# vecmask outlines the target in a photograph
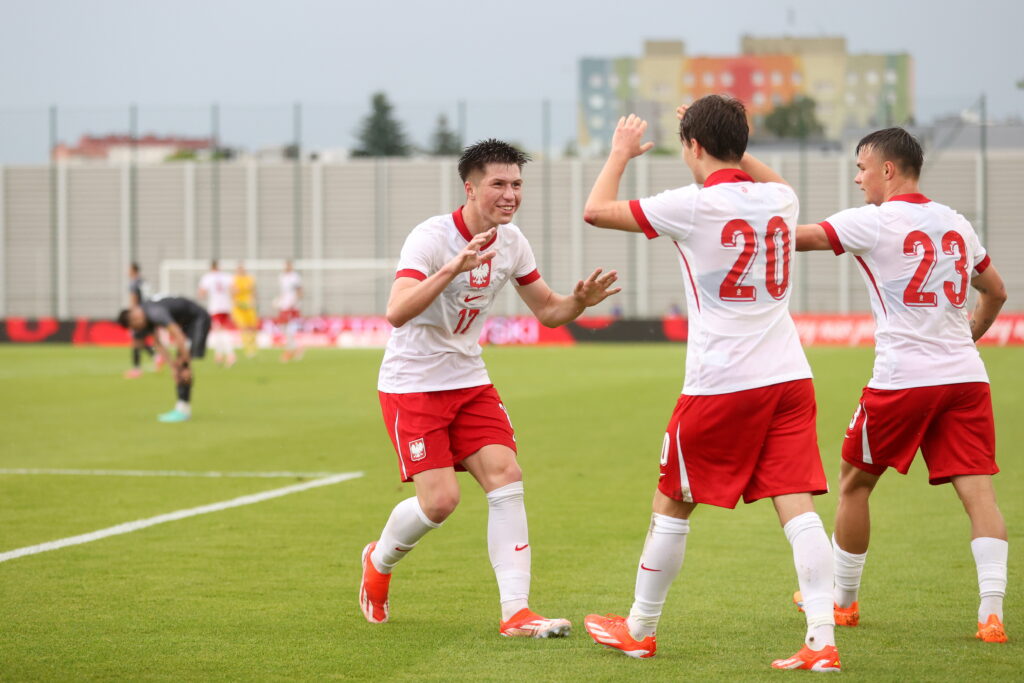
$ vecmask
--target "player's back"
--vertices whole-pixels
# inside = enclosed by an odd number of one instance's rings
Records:
[[[791,267],[794,244],[792,237],[798,211],[798,198],[789,186],[776,183],[756,183],[739,170],[731,169],[711,174],[703,187],[691,186],[672,190],[640,202],[643,210],[656,232],[673,238],[678,249],[688,301],[689,334],[684,392],[688,394],[711,394],[737,391],[812,376],[788,309],[791,292]]]
[[[209,271],[200,278],[199,288],[205,292],[208,310],[212,314],[230,313],[232,305],[231,296],[232,276],[228,273],[217,271]]]
[[[870,387],[890,389],[966,381],[987,381],[987,375],[972,339],[966,307],[973,270],[981,272],[988,266],[988,257],[970,223],[953,209],[919,194],[898,196],[878,206],[867,206],[842,212],[829,219],[829,224],[844,248],[857,258],[868,288],[876,323],[876,366]]]

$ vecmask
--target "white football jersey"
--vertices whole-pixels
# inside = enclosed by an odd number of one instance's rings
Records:
[[[703,186],[690,185],[629,203],[634,216],[650,240],[661,235],[671,238],[680,262],[688,306],[688,336],[683,394],[692,395],[723,394],[813,377],[788,308],[791,291],[791,264],[795,245],[793,240],[799,201],[791,188],[785,184],[753,182],[749,175],[737,169],[723,169],[710,175]]]
[[[298,308],[299,300],[299,295],[302,285],[302,279],[298,272],[293,270],[289,272],[282,272],[279,276],[279,296],[277,300],[277,306],[279,310],[289,310]]]
[[[870,388],[896,389],[966,382],[988,382],[986,370],[972,338],[966,307],[972,272],[983,273],[990,261],[970,223],[957,212],[918,193],[895,196],[879,206],[868,205],[839,212],[821,223],[836,254],[851,252],[867,285],[876,327],[875,337],[876,357]]]
[[[497,250],[492,260],[471,271],[460,273],[422,313],[393,331],[386,348],[379,375],[378,390],[388,393],[407,393],[448,390],[489,384],[490,380],[481,356],[479,338],[489,312],[502,288],[512,278],[520,286],[529,284],[540,278],[530,245],[518,227],[511,223],[498,226],[497,235],[483,250]],[[463,220],[461,208],[452,214],[433,217],[414,228],[402,248],[396,277],[412,277],[422,280],[435,273],[464,249],[471,236]]]
[[[209,271],[202,276],[199,283],[199,289],[205,291],[206,297],[207,311],[212,315],[230,313],[232,309],[232,302],[231,291],[233,283],[233,275],[222,271]]]

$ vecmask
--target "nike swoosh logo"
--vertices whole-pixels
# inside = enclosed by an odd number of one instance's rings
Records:
[[[641,565],[641,569],[648,571],[655,572],[660,572],[664,570],[648,568],[642,563]]]
[[[526,544],[521,546],[517,545],[515,548],[515,551],[521,551],[529,547],[529,544]]]
[[[468,303],[469,302],[482,298],[483,294],[478,296],[474,296],[472,297],[468,296],[464,298],[464,302]]]
[[[399,547],[396,546],[395,549],[396,551],[401,552],[410,552],[408,551],[412,549],[403,549]]]

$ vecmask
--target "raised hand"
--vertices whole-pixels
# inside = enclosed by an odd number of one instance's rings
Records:
[[[579,305],[585,307],[590,307],[621,291],[621,286],[611,290],[608,288],[618,280],[617,271],[610,271],[602,276],[602,269],[598,268],[585,280],[579,280],[573,291],[573,295]]]
[[[654,142],[640,143],[647,128],[647,121],[631,113],[628,117],[621,117],[614,132],[612,142],[612,154],[616,154],[631,158],[639,156],[654,147]]]
[[[496,250],[490,250],[486,252],[481,252],[482,247],[494,238],[498,227],[493,227],[478,234],[471,239],[463,250],[450,262],[456,273],[469,271],[492,259],[496,254]]]
[[[677,119],[681,121],[686,112],[688,108],[688,105],[681,105],[676,108],[676,115]]]

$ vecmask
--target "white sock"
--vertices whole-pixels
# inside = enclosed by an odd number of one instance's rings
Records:
[[[653,513],[637,573],[634,600],[627,622],[631,635],[639,641],[655,633],[670,586],[680,571],[684,559],[686,539],[689,529],[689,520]]]
[[[178,400],[176,403],[175,408],[177,411],[190,416],[191,412],[190,403],[185,401]]]
[[[422,510],[417,498],[413,496],[398,503],[393,510],[371,555],[371,560],[375,568],[382,574],[390,574],[393,568],[418,542],[426,533],[441,526],[441,524],[431,521]]]
[[[799,586],[803,597],[803,606],[807,622],[806,646],[813,650],[820,650],[826,646],[835,644],[834,633],[833,586],[834,582],[833,553],[821,519],[815,512],[807,512],[792,518],[784,527],[784,532],[793,549],[794,564],[797,572]]]
[[[220,339],[220,346],[226,358],[230,360],[234,357],[234,352],[231,335],[228,331],[222,330],[219,335]]]
[[[847,608],[857,601],[861,579],[867,553],[859,554],[850,553],[840,548],[833,535],[832,540],[835,577],[834,602],[841,607]]]
[[[1008,541],[989,537],[980,537],[972,540],[971,545],[977,568],[979,588],[981,600],[978,613],[978,623],[985,623],[989,615],[995,614],[1001,622],[1003,618],[1003,600],[1006,592],[1007,574]]]
[[[502,620],[506,620],[528,605],[531,577],[531,551],[529,547],[527,519],[525,510],[523,482],[519,481],[503,486],[486,494],[489,509],[488,520],[488,551],[498,584],[502,613]]]

